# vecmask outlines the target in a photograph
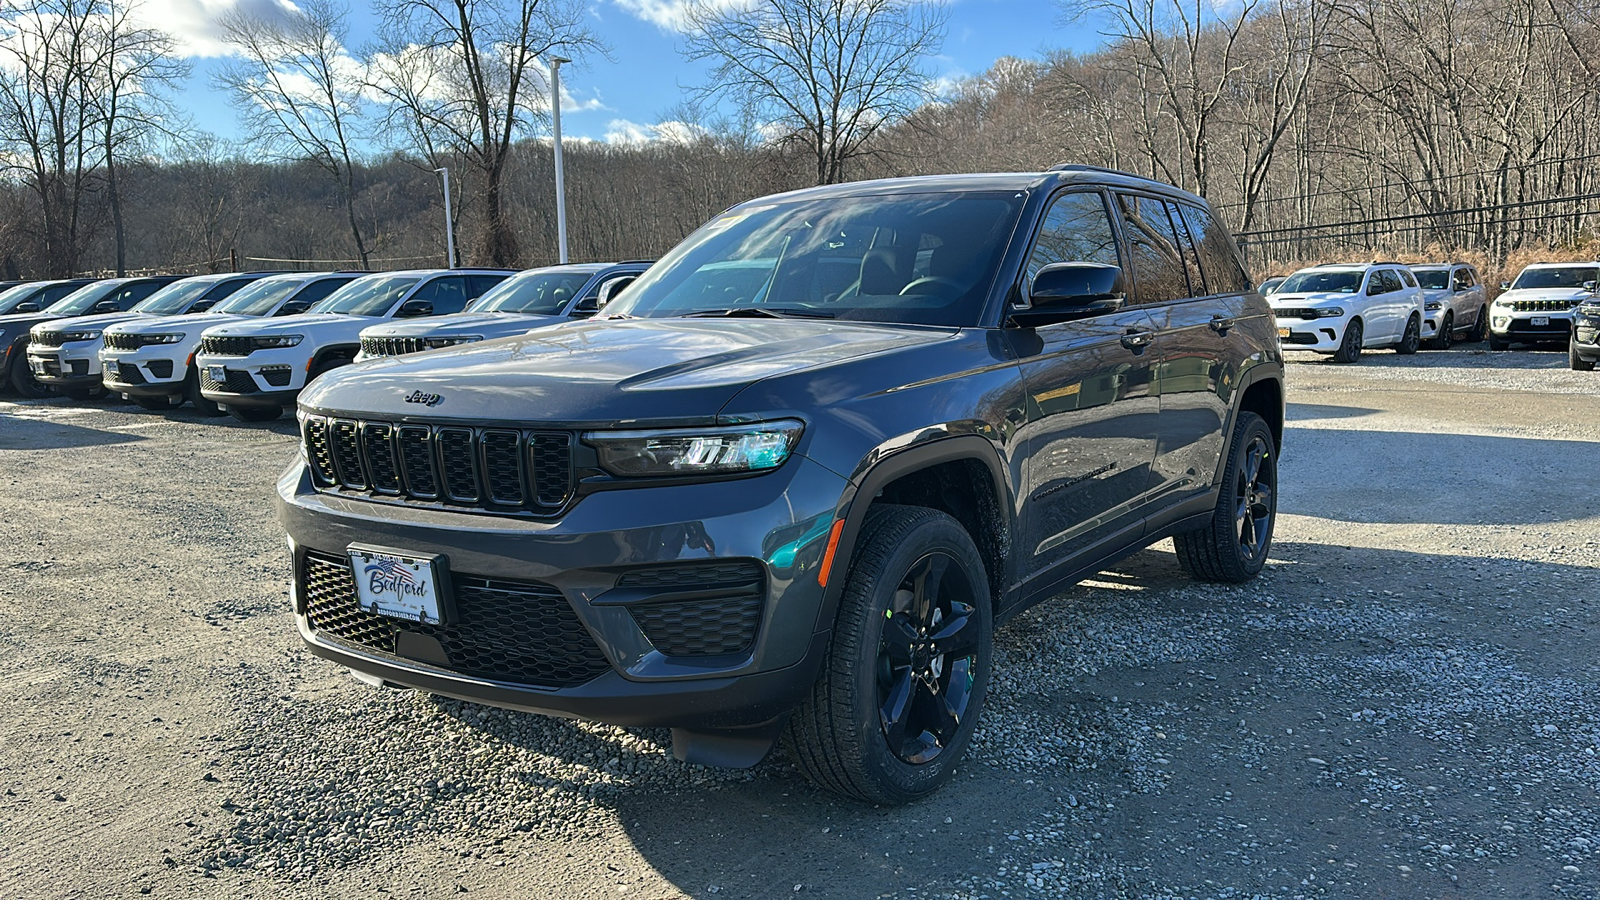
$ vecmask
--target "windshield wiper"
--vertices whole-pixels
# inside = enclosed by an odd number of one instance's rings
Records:
[[[760,306],[745,306],[732,308],[700,310],[685,314],[680,317],[754,317],[783,318],[792,317],[830,319],[835,318],[835,314],[830,312],[810,309]]]

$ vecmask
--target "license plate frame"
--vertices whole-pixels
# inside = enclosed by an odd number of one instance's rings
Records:
[[[1278,327],[1278,336],[1281,338],[1285,338],[1289,337],[1291,333],[1291,329],[1287,327]]]
[[[47,364],[43,361],[38,359],[29,359],[29,368],[33,375],[37,377],[45,377],[49,375]]]
[[[1529,319],[1531,325],[1537,327],[1548,327],[1550,324],[1550,318],[1547,316],[1534,316]]]
[[[392,619],[430,625],[444,625],[453,620],[447,560],[442,555],[426,554],[392,548],[358,544],[351,544],[346,548],[354,579],[358,604],[366,612]]]
[[[217,365],[210,365],[205,368],[205,375],[212,381],[221,384],[227,382],[227,374],[225,366]]]

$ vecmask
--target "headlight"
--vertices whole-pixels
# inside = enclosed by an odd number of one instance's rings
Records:
[[[789,457],[803,430],[803,424],[795,420],[779,420],[749,425],[684,429],[640,431],[590,432],[584,434],[584,441],[598,450],[600,465],[611,474],[624,477],[687,476],[764,471],[781,466]]]
[[[293,347],[301,343],[304,339],[303,335],[292,334],[290,335],[283,335],[260,337],[251,338],[253,349],[269,349]]]
[[[1425,309],[1429,311],[1436,311],[1442,309],[1443,305],[1441,301],[1434,300],[1425,302]]]
[[[98,340],[101,336],[102,332],[98,330],[83,330],[79,331],[70,331],[61,333],[63,342],[76,342]]]
[[[148,334],[141,337],[141,345],[175,344],[183,340],[187,336],[183,333],[162,333],[160,334]]]
[[[1329,307],[1327,308],[1309,308],[1304,311],[1313,319],[1320,318],[1333,318],[1345,316],[1345,309],[1338,307]]]
[[[439,349],[469,343],[481,341],[485,338],[480,335],[424,338],[424,345],[429,349]]]

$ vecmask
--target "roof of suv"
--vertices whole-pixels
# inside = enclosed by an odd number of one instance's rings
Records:
[[[785,198],[796,197],[817,198],[915,193],[981,191],[1011,191],[1030,190],[1064,184],[1089,184],[1131,188],[1177,196],[1205,206],[1202,198],[1174,186],[1133,174],[1105,168],[1067,164],[1045,172],[1021,173],[992,173],[908,176],[811,187],[776,195]],[[757,198],[763,202],[770,202],[774,197]]]

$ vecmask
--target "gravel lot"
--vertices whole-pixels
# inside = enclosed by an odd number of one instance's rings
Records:
[[[1295,362],[1276,548],[1266,575],[1244,589],[1189,585],[1166,544],[1141,553],[1016,621],[998,635],[997,681],[969,762],[944,792],[905,810],[869,809],[817,792],[777,753],[748,773],[689,768],[672,760],[666,733],[587,725],[368,688],[300,649],[287,608],[287,558],[266,498],[293,449],[292,423],[251,426],[106,402],[0,402],[0,572],[0,884],[14,897],[619,897],[1470,897],[1597,896],[1600,881],[1600,477],[1600,378],[1566,370],[1564,354],[1461,349],[1406,358],[1375,352],[1353,367]]]

